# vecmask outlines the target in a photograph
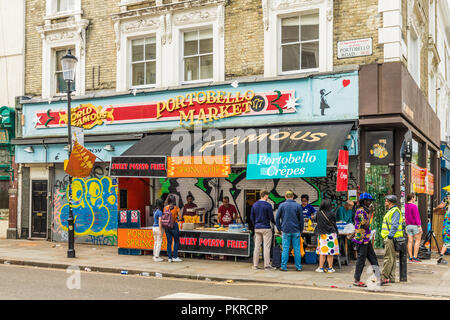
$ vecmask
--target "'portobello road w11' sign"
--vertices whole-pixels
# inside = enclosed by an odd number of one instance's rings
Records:
[[[298,105],[294,90],[288,90],[256,93],[252,90],[234,93],[216,90],[206,91],[193,92],[183,95],[175,96],[163,101],[144,103],[102,106],[95,107],[91,104],[81,104],[71,112],[72,125],[86,129],[90,129],[97,125],[107,124],[105,125],[162,121],[178,121],[180,125],[186,125],[190,126],[202,123],[207,123],[227,118],[238,116],[265,115],[272,114],[295,113]],[[67,126],[67,115],[65,110],[56,111],[50,110],[36,112],[33,121],[38,129]]]

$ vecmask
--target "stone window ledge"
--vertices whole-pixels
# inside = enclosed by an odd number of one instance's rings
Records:
[[[82,9],[77,11],[72,11],[62,12],[44,16],[44,20],[48,21],[53,20],[65,18],[75,16],[81,16],[83,13]]]

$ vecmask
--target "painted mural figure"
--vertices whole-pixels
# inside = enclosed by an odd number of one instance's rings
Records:
[[[321,115],[324,116],[325,114],[325,109],[331,108],[330,107],[325,97],[332,92],[330,90],[327,94],[325,89],[321,89],[320,91],[321,97],[320,110],[321,108]]]

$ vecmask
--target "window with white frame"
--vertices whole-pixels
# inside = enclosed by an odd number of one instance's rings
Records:
[[[81,0],[47,0],[46,16],[61,15],[68,14],[80,11],[81,9]]]
[[[429,80],[429,102],[434,111],[436,112],[437,99],[436,94],[436,79],[434,74],[431,74]]]
[[[420,88],[420,40],[417,34],[413,28],[411,28],[409,38],[409,55],[408,59],[409,63],[408,62],[410,72],[412,76]]]
[[[155,85],[156,81],[156,36],[139,39],[131,40],[131,87],[137,87],[142,86]]]
[[[75,9],[75,1],[73,0],[56,0],[56,8],[55,8],[57,13],[71,11]]]
[[[55,72],[54,76],[55,86],[55,93],[57,94],[66,93],[67,91],[67,86],[66,82],[63,77],[63,73],[62,69],[61,58],[67,54],[68,49],[70,49],[72,54],[76,56],[74,48],[69,48],[67,49],[61,49],[55,50]],[[71,89],[72,91],[76,91],[75,81],[71,85]]]
[[[213,78],[213,33],[212,29],[202,29],[193,31],[184,32],[183,43],[183,79],[185,82],[202,80],[208,80]]]
[[[294,17],[282,18],[281,21],[281,72],[287,72],[319,69],[319,13],[314,14],[307,14]]]

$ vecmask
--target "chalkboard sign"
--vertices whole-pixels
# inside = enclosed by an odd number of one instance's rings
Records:
[[[166,156],[122,156],[120,157],[112,157],[110,167],[110,176],[115,177],[135,177],[144,178],[142,177],[151,178],[162,178],[167,177]]]

